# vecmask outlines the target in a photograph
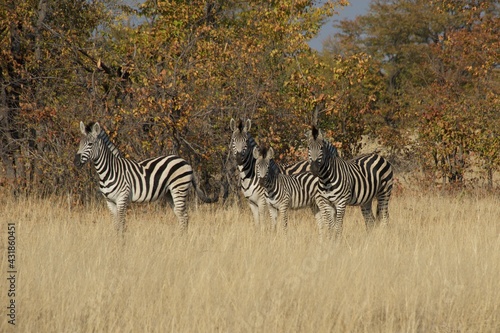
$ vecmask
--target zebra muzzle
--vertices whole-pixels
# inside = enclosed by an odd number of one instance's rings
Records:
[[[239,152],[237,153],[236,154],[236,163],[239,165],[243,165],[244,163],[244,161],[243,154]]]
[[[259,178],[258,181],[259,185],[263,187],[267,186],[266,185],[266,178]]]
[[[81,161],[81,154],[76,154],[75,153],[74,164],[77,168],[81,168],[83,165],[83,163]]]
[[[313,175],[313,176],[318,177],[319,175],[320,168],[320,164],[316,161],[312,162],[311,162],[310,166],[311,166],[310,170]]]

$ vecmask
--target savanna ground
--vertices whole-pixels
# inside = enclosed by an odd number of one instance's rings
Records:
[[[1,233],[2,311],[0,331],[37,332],[371,332],[500,332],[500,200],[498,196],[458,196],[410,194],[393,195],[390,206],[391,222],[389,228],[367,235],[359,208],[350,208],[346,214],[343,241],[337,246],[327,239],[320,240],[312,214],[306,209],[292,214],[287,235],[254,228],[248,206],[201,205],[190,209],[191,220],[188,233],[180,236],[175,218],[170,208],[157,205],[132,205],[127,216],[128,230],[123,241],[117,240],[103,199],[86,207],[74,207],[64,200],[20,199],[0,198],[2,227]],[[6,256],[7,222],[15,223],[18,278],[16,288],[17,324],[15,328],[7,323],[7,287],[4,283],[8,268]]]

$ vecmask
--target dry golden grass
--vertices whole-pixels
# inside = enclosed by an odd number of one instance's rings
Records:
[[[390,205],[391,226],[367,236],[359,208],[348,208],[344,225],[344,239],[339,246],[327,240],[319,240],[313,217],[308,210],[293,213],[287,235],[255,229],[248,208],[205,206],[190,210],[191,221],[187,235],[178,235],[176,219],[170,209],[154,205],[132,206],[127,215],[128,230],[123,241],[116,241],[110,217],[103,201],[87,209],[69,207],[64,200],[0,199],[4,221],[17,223],[17,332],[24,332],[394,332],[500,332],[500,199],[493,197],[482,198],[409,195],[393,198]],[[6,227],[4,222],[1,233],[2,277],[7,271],[5,253]],[[6,315],[1,315],[0,332],[10,331]],[[2,281],[2,308],[6,314],[6,291]]]

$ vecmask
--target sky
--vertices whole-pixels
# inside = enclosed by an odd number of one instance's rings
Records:
[[[338,20],[339,21],[345,19],[354,19],[356,16],[363,15],[368,11],[371,0],[349,0],[350,5],[345,7],[339,7],[338,10],[339,14],[332,17],[329,21],[324,24],[317,37],[313,39],[309,42],[310,47],[317,50],[321,50],[323,42],[326,38],[334,33],[336,29],[333,26],[334,22]]]

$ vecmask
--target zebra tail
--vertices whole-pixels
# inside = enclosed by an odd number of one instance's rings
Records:
[[[211,198],[206,195],[198,186],[196,182],[195,177],[193,177],[192,182],[193,186],[196,191],[198,197],[205,203],[213,203],[217,202],[219,198],[219,194],[217,193]]]

